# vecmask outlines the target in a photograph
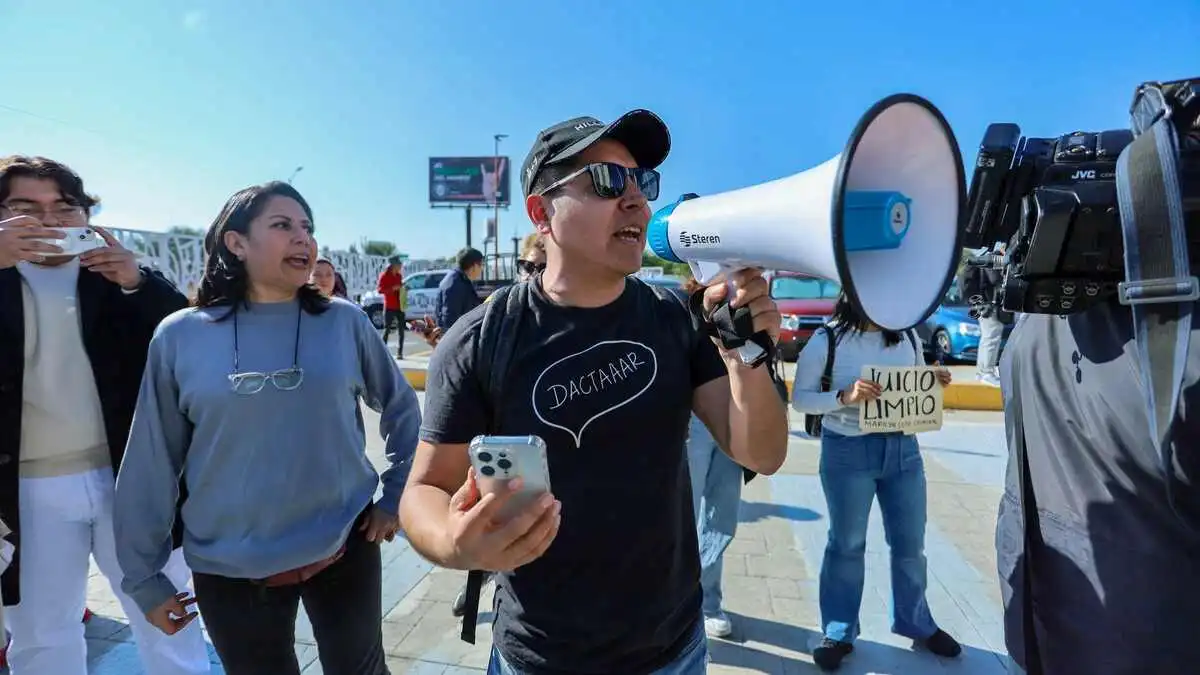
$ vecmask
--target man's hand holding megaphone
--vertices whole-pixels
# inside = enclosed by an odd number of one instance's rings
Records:
[[[728,299],[731,312],[745,306],[749,310],[753,325],[753,332],[764,332],[768,334],[773,345],[777,342],[781,328],[781,314],[774,300],[770,296],[768,283],[760,269],[743,269],[732,273],[728,281],[723,280],[706,288],[703,294],[703,309],[704,317],[710,317],[722,302]],[[725,358],[740,361],[735,350],[726,349],[719,337],[714,336],[712,339]]]

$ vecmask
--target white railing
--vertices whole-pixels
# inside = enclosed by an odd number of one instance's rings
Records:
[[[116,228],[109,229],[125,247],[139,254],[144,263],[160,271],[182,291],[191,296],[197,288],[204,272],[204,256],[203,237],[185,234],[165,233]],[[343,276],[349,297],[354,298],[375,290],[379,275],[388,263],[386,257],[339,251],[325,252]]]

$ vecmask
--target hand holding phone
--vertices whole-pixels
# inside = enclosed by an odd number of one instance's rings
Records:
[[[561,504],[551,494],[544,442],[535,436],[517,437],[481,437],[473,440],[468,450],[472,462],[466,481],[451,498],[450,536],[454,567],[492,571],[510,571],[539,558],[549,547],[558,532]]]

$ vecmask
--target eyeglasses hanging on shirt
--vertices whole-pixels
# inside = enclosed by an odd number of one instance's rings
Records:
[[[269,381],[277,389],[283,391],[294,391],[302,385],[304,378],[304,370],[298,366],[298,346],[300,334],[300,324],[304,309],[298,305],[294,344],[293,364],[290,368],[269,372],[243,372],[239,371],[238,313],[235,308],[233,315],[234,341],[233,372],[228,375],[232,390],[239,395],[248,396],[260,393]]]

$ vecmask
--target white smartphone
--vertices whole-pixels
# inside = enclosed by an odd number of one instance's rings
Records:
[[[476,474],[476,480],[482,496],[496,491],[502,483],[519,477],[523,479],[523,485],[520,491],[511,497],[501,510],[498,519],[502,521],[508,519],[544,494],[550,492],[550,480],[545,440],[535,435],[523,436],[477,436],[469,444],[468,453]]]
[[[63,239],[39,239],[43,242],[60,247],[62,251],[61,255],[69,255],[74,256],[90,250],[107,247],[107,243],[96,231],[89,227],[68,227],[59,229],[66,235]]]

